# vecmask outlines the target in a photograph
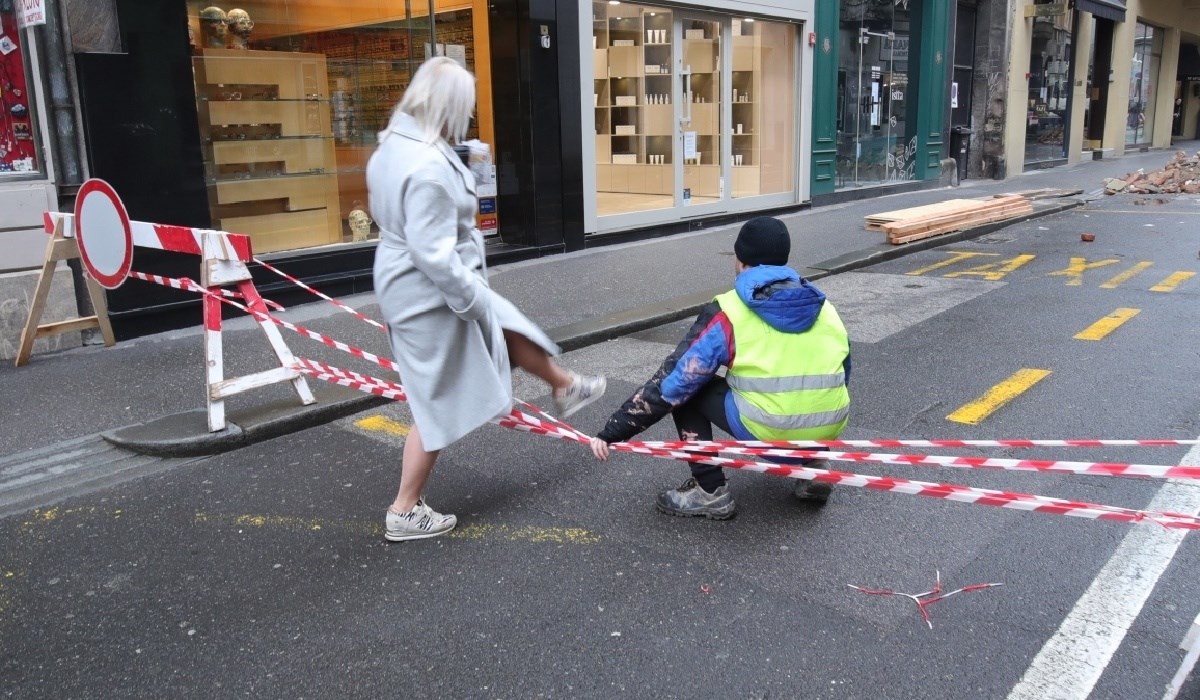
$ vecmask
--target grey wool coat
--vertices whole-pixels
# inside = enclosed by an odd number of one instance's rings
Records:
[[[555,355],[559,348],[515,306],[488,286],[483,238],[475,226],[476,199],[474,177],[444,140],[426,145],[418,123],[407,114],[396,115],[366,167],[370,211],[381,230],[374,266],[374,286],[390,333],[391,347],[426,451],[442,449],[493,418],[510,411],[512,403],[511,367],[502,330],[517,331]]]

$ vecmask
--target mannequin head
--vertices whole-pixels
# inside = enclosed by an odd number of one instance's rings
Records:
[[[254,24],[248,12],[242,9],[231,9],[227,15],[228,30],[230,35],[229,42],[231,48],[245,49],[248,48],[248,40]]]
[[[352,233],[352,240],[357,241],[365,241],[370,237],[372,221],[367,213],[361,209],[354,209],[349,213],[348,218],[349,227]]]
[[[218,7],[212,6],[202,10],[199,14],[204,48],[225,48],[228,27],[226,13]]]

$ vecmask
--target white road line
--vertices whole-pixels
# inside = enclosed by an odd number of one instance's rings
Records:
[[[1133,527],[1083,596],[1079,599],[1054,636],[1047,641],[1019,682],[1008,695],[1009,700],[1083,700],[1088,697],[1186,535],[1187,530],[1170,530],[1145,522]],[[1200,486],[1181,480],[1170,480],[1158,491],[1147,510],[1200,514]],[[1182,458],[1181,465],[1200,466],[1200,446],[1195,446]]]

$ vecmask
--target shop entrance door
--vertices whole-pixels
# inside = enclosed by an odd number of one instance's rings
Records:
[[[732,134],[726,126],[730,109],[726,86],[730,85],[725,35],[728,19],[680,13],[674,24],[678,114],[676,123],[674,172],[676,204],[684,209],[682,216],[705,215],[725,210],[728,206]]]
[[[858,187],[912,179],[912,158],[904,139],[904,110],[907,82],[908,38],[889,32],[879,32],[860,25],[858,33],[858,50],[853,72],[845,77],[844,128],[850,132],[849,151],[839,153],[839,177],[843,186]]]

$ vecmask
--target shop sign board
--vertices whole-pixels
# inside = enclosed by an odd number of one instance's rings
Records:
[[[18,27],[23,28],[46,24],[46,0],[15,0],[16,16]]]
[[[1067,14],[1067,2],[1060,3],[1033,5],[1027,5],[1024,9],[1024,17],[1028,18],[1033,17],[1048,17],[1061,16]]]
[[[496,214],[496,199],[493,197],[481,197],[479,200],[479,214]]]

